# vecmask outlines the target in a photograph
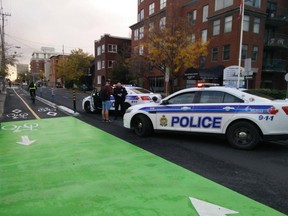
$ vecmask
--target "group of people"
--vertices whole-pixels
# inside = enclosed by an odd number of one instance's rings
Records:
[[[117,83],[114,89],[113,89],[111,85],[111,81],[108,79],[105,84],[101,89],[101,93],[100,97],[102,101],[102,120],[105,122],[111,122],[111,120],[109,118],[109,111],[112,105],[110,98],[110,95],[114,95],[113,96],[115,100],[114,105],[115,106],[114,119],[115,120],[117,119],[119,115],[123,115],[124,113],[124,104],[127,93],[126,89],[122,86],[120,82]],[[120,110],[119,112],[119,108],[120,106]]]

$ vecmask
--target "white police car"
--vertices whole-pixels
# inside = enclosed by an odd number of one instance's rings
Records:
[[[123,119],[125,128],[134,129],[135,133],[140,136],[146,136],[151,135],[154,130],[162,130],[187,132],[208,133],[225,135],[230,145],[240,149],[252,149],[262,140],[284,140],[288,139],[288,105],[287,101],[274,101],[248,93],[243,90],[225,87],[211,87],[209,88],[194,88],[184,89],[170,95],[162,100],[160,104],[154,103],[134,106],[127,109]]]
[[[128,93],[126,97],[124,106],[125,110],[134,105],[146,103],[151,103],[154,99],[156,102],[160,102],[162,98],[160,94],[157,94],[150,91],[141,87],[139,87],[128,85],[123,85]],[[99,92],[94,89],[91,94],[91,95],[83,99],[82,104],[82,109],[89,113],[94,112],[99,112],[102,108],[102,103],[99,97]],[[110,97],[112,104],[111,110],[114,110],[114,98],[112,94]]]

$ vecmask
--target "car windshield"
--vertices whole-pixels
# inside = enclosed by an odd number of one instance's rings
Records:
[[[148,94],[152,93],[152,92],[146,89],[142,88],[131,88],[130,90],[137,94]]]
[[[252,90],[254,89],[250,89],[248,90],[249,89],[242,91],[256,96],[264,98],[270,100],[274,100],[276,99],[272,97],[264,94],[263,93],[259,93],[259,92]]]

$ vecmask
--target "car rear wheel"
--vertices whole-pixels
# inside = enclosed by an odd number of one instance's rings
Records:
[[[140,115],[138,116],[136,116],[133,122],[133,127],[135,132],[138,136],[142,136],[143,137],[151,135],[153,131],[153,127],[151,121],[146,116]]]
[[[88,102],[85,102],[84,107],[85,112],[90,113],[91,113],[91,107],[90,102],[86,101]]]
[[[240,122],[236,122],[229,127],[226,134],[229,144],[234,147],[240,149],[246,150],[250,150],[256,147],[259,142],[261,137],[260,136],[259,132],[255,125],[249,122],[243,121],[238,121]]]

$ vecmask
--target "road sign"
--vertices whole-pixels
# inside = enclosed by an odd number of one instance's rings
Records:
[[[170,68],[168,67],[166,67],[165,74],[165,82],[169,82],[170,70]]]

